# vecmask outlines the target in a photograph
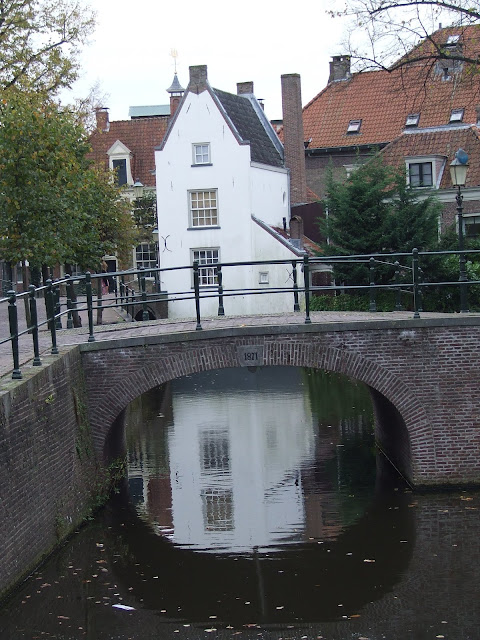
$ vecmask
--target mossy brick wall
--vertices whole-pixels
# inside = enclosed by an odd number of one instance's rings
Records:
[[[90,488],[95,478],[96,465],[86,415],[85,387],[79,350],[75,348],[53,360],[47,367],[25,369],[25,381],[3,381],[0,397],[0,524],[1,557],[0,568],[0,597],[26,574],[34,568],[85,516],[90,500]]]
[[[377,421],[377,438],[393,450],[388,451],[416,486],[480,484],[480,401],[479,388],[480,326],[461,325],[437,326],[422,320],[408,323],[385,322],[350,325],[302,325],[276,330],[260,327],[179,334],[175,337],[155,336],[133,339],[126,343],[94,344],[82,345],[82,355],[88,390],[90,423],[97,453],[103,455],[109,427],[130,401],[144,392],[171,379],[205,370],[239,366],[237,347],[256,345],[263,348],[265,365],[288,365],[312,367],[339,372],[364,382],[373,389]]]

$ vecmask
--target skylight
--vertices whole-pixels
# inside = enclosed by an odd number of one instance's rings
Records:
[[[405,126],[409,127],[418,126],[420,114],[418,113],[412,113],[414,114],[409,114],[406,119]]]
[[[355,133],[359,133],[362,121],[361,119],[357,120],[350,120],[348,125],[347,132],[349,134]]]
[[[458,108],[460,109],[452,109],[450,116],[450,123],[455,122],[462,122],[464,114],[464,109],[462,108]]]
[[[460,36],[459,34],[456,34],[448,36],[446,45],[453,45],[457,44],[460,38]]]

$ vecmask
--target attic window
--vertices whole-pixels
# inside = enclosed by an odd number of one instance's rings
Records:
[[[448,36],[446,44],[452,46],[452,45],[456,45],[459,42],[460,36],[459,34],[456,34]]]
[[[347,134],[350,134],[359,133],[362,121],[361,119],[357,120],[350,120],[349,123],[347,130]]]
[[[464,110],[465,109],[462,108],[458,109],[454,109],[451,111],[450,118],[450,123],[455,122],[462,122],[464,114]]]
[[[412,113],[414,114],[409,114],[406,119],[405,126],[408,127],[413,127],[418,126],[420,114],[418,113]]]

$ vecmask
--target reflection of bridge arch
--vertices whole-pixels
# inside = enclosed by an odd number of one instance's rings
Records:
[[[83,355],[90,404],[89,412],[97,449],[102,452],[109,431],[130,401],[147,391],[172,379],[203,371],[239,366],[238,348],[252,345],[263,349],[263,365],[311,367],[341,373],[365,383],[371,389],[377,420],[377,436],[388,454],[415,484],[428,484],[436,467],[435,443],[428,413],[429,400],[412,382],[412,365],[403,357],[398,357],[399,332],[371,331],[325,331],[315,334],[310,331],[272,334],[271,328],[264,328],[265,335],[261,335],[259,328],[246,334],[237,329],[214,331],[165,337],[154,336],[147,338],[86,345]],[[400,343],[402,355],[405,348],[404,344]]]

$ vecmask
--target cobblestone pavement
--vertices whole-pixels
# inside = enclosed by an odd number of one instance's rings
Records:
[[[195,318],[182,320],[155,320],[143,322],[130,322],[122,310],[114,306],[116,300],[111,296],[103,301],[105,305],[112,305],[102,310],[102,324],[97,324],[98,317],[94,313],[94,331],[95,341],[105,341],[124,338],[196,331],[196,323]],[[295,324],[304,324],[305,316],[302,312],[293,313],[256,316],[203,318],[201,322],[204,330],[209,329],[251,326],[281,326]],[[375,322],[412,319],[414,314],[410,311],[395,312],[314,312],[310,314],[312,324],[339,323],[366,321]],[[9,332],[7,304],[0,304],[0,341],[5,340],[0,346],[0,376],[9,379],[13,368],[13,360]],[[18,306],[19,330],[25,332],[19,339],[20,367],[23,373],[29,369],[33,369],[30,362],[33,358],[33,344],[32,337],[26,330],[25,312],[23,302],[19,299]],[[87,311],[81,309],[82,327],[73,329],[57,329],[57,345],[60,352],[66,347],[88,341],[89,334]],[[40,354],[43,359],[51,354],[51,334],[45,324],[39,331]],[[422,313],[421,318],[450,317],[455,314],[444,314]],[[45,320],[46,315],[43,304],[38,304],[39,323]],[[65,328],[66,317],[61,321]],[[480,314],[468,314],[477,316]]]

